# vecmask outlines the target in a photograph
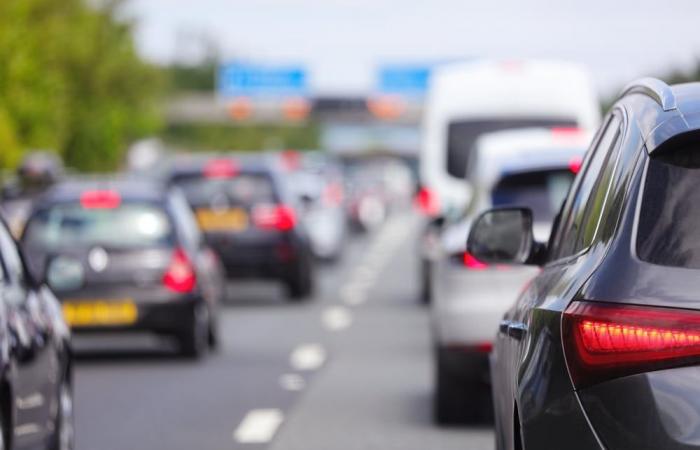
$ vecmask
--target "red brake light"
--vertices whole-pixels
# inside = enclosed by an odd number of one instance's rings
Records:
[[[583,162],[583,158],[579,156],[575,156],[570,159],[569,164],[569,169],[572,173],[577,174],[580,170],[582,166]]]
[[[564,312],[562,329],[564,345],[570,372],[575,385],[579,387],[605,380],[632,374],[692,364],[700,363],[700,312],[687,310],[585,302],[574,302]]]
[[[121,203],[121,197],[119,193],[111,190],[96,190],[83,192],[80,198],[81,206],[86,209],[113,209],[118,207]]]
[[[236,176],[240,170],[233,161],[226,159],[217,159],[208,162],[203,169],[204,176],[208,178],[230,178]]]
[[[424,214],[428,216],[436,216],[440,211],[440,207],[439,200],[436,193],[432,190],[426,187],[422,187],[418,192],[415,197],[414,202],[417,208]]]
[[[196,284],[196,276],[194,268],[187,254],[181,249],[176,249],[173,255],[171,263],[163,277],[163,284],[172,291],[179,293],[187,293],[192,291]]]
[[[326,186],[323,193],[323,200],[325,204],[333,206],[339,205],[342,201],[344,196],[342,184],[335,182],[337,183],[331,183]]]
[[[269,229],[274,229],[280,231],[287,231],[293,229],[296,225],[296,215],[294,211],[291,207],[284,205],[259,205],[254,208],[252,213],[253,221],[258,228]]]
[[[488,269],[489,265],[480,261],[468,252],[463,252],[463,262],[464,266],[470,269],[475,270],[481,270]]]

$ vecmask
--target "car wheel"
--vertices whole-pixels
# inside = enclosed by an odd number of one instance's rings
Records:
[[[182,333],[179,338],[181,354],[186,357],[196,359],[202,357],[206,352],[209,346],[210,332],[210,319],[208,311],[205,305],[200,304],[194,307],[190,325],[187,330]]]
[[[443,425],[449,425],[487,423],[492,420],[493,412],[489,386],[478,382],[463,374],[458,372],[447,360],[443,351],[438,350],[436,360],[436,383],[434,395],[434,415],[436,423]]]
[[[421,274],[421,285],[420,287],[421,291],[420,295],[420,299],[423,304],[428,305],[431,303],[431,275],[430,262],[425,259],[421,261],[421,268],[420,266]]]
[[[208,336],[208,345],[210,350],[216,350],[219,345],[219,338],[217,321],[213,317],[210,321]]]
[[[72,391],[69,380],[64,380],[61,384],[59,391],[58,407],[55,431],[51,447],[52,450],[72,450],[74,447],[74,407]]]
[[[306,299],[312,295],[313,291],[313,278],[311,266],[307,263],[302,265],[296,276],[288,280],[287,285],[288,297],[293,300],[301,300]]]

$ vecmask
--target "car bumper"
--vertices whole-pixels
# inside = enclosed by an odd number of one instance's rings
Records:
[[[135,303],[138,312],[136,320],[132,323],[115,325],[71,325],[71,329],[74,334],[87,334],[121,332],[147,332],[159,334],[176,334],[186,331],[191,327],[196,305],[203,303],[202,299],[196,296],[189,296],[184,298],[152,303],[140,302]]]

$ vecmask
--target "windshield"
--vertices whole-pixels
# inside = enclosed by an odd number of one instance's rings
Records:
[[[559,210],[566,196],[575,175],[569,169],[559,169],[557,170],[546,170],[516,173],[503,176],[492,192],[492,202],[494,207],[505,206],[519,206],[531,208],[535,223],[551,223]]]
[[[502,130],[535,127],[552,127],[556,126],[569,127],[577,125],[575,121],[563,118],[499,118],[495,119],[484,119],[452,122],[448,125],[447,136],[447,171],[452,177],[465,178],[468,171],[468,166],[470,159],[470,153],[477,139],[483,134]]]
[[[39,210],[29,221],[23,239],[30,246],[48,249],[86,247],[98,245],[113,248],[135,248],[174,245],[174,232],[168,217],[162,209],[154,205],[145,203],[128,203],[112,209],[85,209],[78,203],[66,203]]]
[[[195,208],[200,207],[216,207],[220,208],[235,207],[241,207],[248,208],[257,204],[276,203],[274,187],[270,178],[264,175],[250,174],[240,174],[231,178],[209,178],[197,175],[177,178],[176,183],[183,191],[190,205]]]

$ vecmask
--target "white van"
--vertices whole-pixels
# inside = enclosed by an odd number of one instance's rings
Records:
[[[539,61],[483,60],[472,62],[449,64],[436,69],[432,75],[428,92],[423,127],[423,141],[420,153],[420,189],[416,197],[416,204],[425,215],[434,218],[427,225],[419,240],[420,266],[420,298],[425,304],[430,302],[431,283],[431,263],[436,253],[436,244],[439,239],[439,228],[444,218],[460,214],[472,199],[473,187],[468,180],[470,157],[474,144],[481,135],[502,130],[534,127],[561,128],[575,128],[591,132],[597,130],[600,120],[600,108],[593,84],[584,67],[571,63]]]
[[[436,69],[430,81],[423,124],[423,139],[420,156],[420,171],[421,191],[418,196],[419,204],[425,212],[434,215],[443,215],[455,210],[459,212],[471,199],[471,186],[465,182],[470,152],[476,139],[484,133],[508,129],[536,127],[572,127],[594,131],[600,123],[600,108],[594,88],[586,70],[582,66],[570,63],[524,60],[520,61],[480,61],[450,64]]]

